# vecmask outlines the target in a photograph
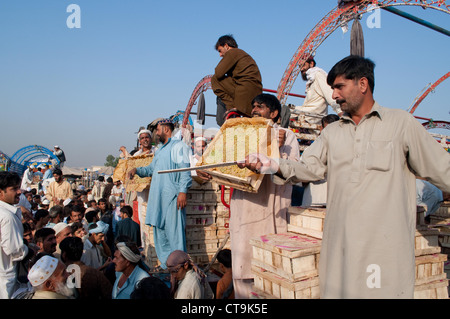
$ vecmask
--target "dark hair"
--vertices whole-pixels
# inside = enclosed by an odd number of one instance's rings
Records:
[[[339,120],[340,119],[338,115],[334,114],[329,114],[325,116],[321,119],[322,128],[323,127],[325,127],[325,124],[329,124]]]
[[[17,173],[13,172],[4,171],[0,172],[0,189],[2,190],[6,190],[8,187],[20,185],[21,181],[21,180],[20,176]]]
[[[107,180],[108,183],[112,183],[113,181],[114,180],[110,177],[108,177]]]
[[[372,94],[374,91],[375,80],[374,77],[374,70],[375,66],[374,62],[369,59],[359,56],[354,55],[350,55],[340,61],[334,65],[328,74],[327,79],[328,85],[332,86],[337,76],[343,75],[347,79],[354,80],[358,80],[364,77],[367,78]]]
[[[77,230],[81,228],[84,228],[83,224],[80,222],[73,222],[70,226],[73,234],[76,230]]]
[[[131,206],[127,205],[123,206],[120,210],[120,212],[124,213],[129,217],[131,218],[133,215],[133,210]]]
[[[23,229],[23,231],[24,233],[28,231],[32,231],[33,230],[30,224],[26,222],[24,223],[22,223]]]
[[[314,64],[315,67],[317,65],[315,60],[313,56],[311,54],[306,60],[305,62],[311,63],[312,61]]]
[[[79,212],[83,214],[84,214],[85,210],[83,206],[79,205],[74,205],[72,208],[71,212]]]
[[[88,223],[92,223],[94,219],[94,217],[98,214],[98,210],[92,210],[90,211],[85,214],[85,218]]]
[[[38,221],[43,218],[49,215],[49,211],[45,209],[38,209],[35,214],[34,217],[35,221]]]
[[[98,181],[104,181],[104,176],[99,176],[98,179]]]
[[[222,264],[227,268],[231,268],[232,266],[232,261],[231,250],[227,249],[223,249],[218,253],[217,258],[218,262]]]
[[[174,123],[170,122],[163,122],[161,123],[157,123],[160,125],[166,126],[173,132],[175,129],[175,127]]]
[[[105,198],[101,198],[98,200],[98,204],[101,202],[107,203],[107,200]]]
[[[54,229],[47,227],[43,227],[35,232],[34,239],[36,243],[38,242],[42,242],[45,238],[52,234],[55,235],[55,233]]]
[[[54,218],[58,216],[58,215],[61,216],[63,215],[64,209],[63,207],[59,205],[54,205],[56,206],[52,206],[49,210],[49,214],[51,218]]]
[[[55,174],[61,176],[63,175],[62,170],[58,168],[56,168],[53,170],[53,174]]]
[[[81,259],[83,252],[83,243],[81,238],[77,237],[65,237],[67,238],[63,239],[59,245],[59,247],[61,251],[61,256],[63,252],[67,253],[65,255],[67,259],[67,260],[64,261],[70,260],[68,261],[78,261]]]
[[[234,35],[228,34],[220,37],[217,41],[215,45],[215,50],[218,50],[218,47],[221,46],[227,45],[233,48],[238,48],[237,42],[235,40],[233,36]]]
[[[258,95],[251,101],[252,107],[255,102],[257,103],[266,105],[270,110],[272,112],[276,110],[278,113],[276,117],[276,118],[272,120],[276,123],[280,117],[281,115],[281,105],[277,97],[271,94],[263,93]]]
[[[130,299],[171,299],[170,289],[161,279],[151,276],[153,277],[148,277],[144,278],[138,282],[134,290],[130,295]]]

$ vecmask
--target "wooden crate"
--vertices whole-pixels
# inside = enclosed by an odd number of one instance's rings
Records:
[[[256,193],[260,186],[265,175],[261,174],[253,174],[245,178],[242,178],[227,174],[226,174],[208,169],[206,172],[212,176],[213,180],[222,185],[228,186],[229,187],[247,192]]]
[[[289,219],[288,227],[288,231],[309,236],[320,239],[322,239],[323,233],[323,229],[326,211],[325,208],[299,207],[291,206],[288,210],[288,221]]]
[[[187,204],[185,209],[186,215],[205,215],[203,214],[211,215],[215,215],[216,209],[216,205],[212,203],[208,204],[190,203],[188,200],[188,204]]]
[[[191,188],[190,186],[189,190],[195,190],[212,191],[216,191],[220,189],[220,185],[212,181],[207,181],[209,182],[203,181],[200,183],[194,179],[193,178]]]
[[[211,190],[193,190],[189,189],[186,195],[187,201],[190,204],[199,204],[208,205],[206,204],[216,205],[217,203],[217,196],[215,191]]]
[[[321,240],[306,236],[293,233],[284,233],[282,234],[270,234],[250,239],[250,243],[253,251],[252,265],[266,270],[291,281],[300,281],[309,278],[314,277],[318,275],[318,266],[321,244]]]
[[[417,227],[415,234],[415,256],[429,255],[441,252],[441,248],[439,245],[439,237],[440,233],[438,229],[434,228],[422,227]]]
[[[450,218],[450,202],[446,201],[441,204],[441,205],[436,211],[434,214],[436,216],[442,217],[445,218]]]
[[[213,214],[205,214],[195,215],[191,214],[193,215],[186,215],[186,227],[191,226],[198,226],[209,227],[207,226],[215,225],[216,221],[216,216]]]
[[[277,299],[319,299],[320,297],[319,280],[317,276],[294,282],[258,267],[252,266],[252,271],[254,275],[254,286],[257,290],[261,291],[270,296]]]
[[[187,251],[189,254],[193,253],[197,254],[204,253],[215,253],[217,250],[219,246],[219,241],[216,237],[215,239],[201,240],[186,240]]]
[[[446,274],[444,271],[444,262],[447,261],[447,255],[443,254],[433,254],[431,255],[418,256],[415,258],[416,268],[415,285],[418,286],[426,284],[440,280],[446,279]]]
[[[207,226],[186,226],[185,232],[186,234],[186,240],[198,241],[199,240],[207,240],[214,239],[218,238],[217,232],[218,228],[214,223],[213,225]]]
[[[449,280],[445,279],[434,282],[418,286],[415,287],[414,294],[414,299],[449,299],[448,288],[448,281]]]

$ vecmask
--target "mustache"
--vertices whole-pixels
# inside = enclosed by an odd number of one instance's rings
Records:
[[[337,99],[336,102],[337,104],[341,104],[346,102],[346,100],[344,99]]]

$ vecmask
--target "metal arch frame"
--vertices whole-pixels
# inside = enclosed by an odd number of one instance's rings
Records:
[[[183,117],[182,127],[185,128],[192,108],[200,94],[211,88],[211,79],[213,75],[207,75],[200,80],[196,86],[189,100],[186,110],[184,114],[188,116]]]
[[[445,75],[440,78],[434,83],[417,99],[409,112],[412,114],[414,113],[420,103],[426,98],[429,93],[433,91],[436,87],[450,76],[450,72],[447,72]]]
[[[310,32],[299,47],[288,65],[277,89],[277,96],[282,104],[286,104],[286,100],[293,85],[307,57],[313,54],[316,50],[324,41],[331,34],[340,26],[353,19],[355,15],[363,14],[368,11],[368,5],[374,5],[380,8],[399,5],[404,5],[419,6],[423,8],[432,8],[450,14],[450,5],[446,5],[445,0],[421,0],[418,4],[418,0],[362,0],[358,2],[349,2],[342,6],[337,6],[324,17]]]
[[[24,165],[24,166],[28,163],[32,162],[32,160],[44,155],[45,156],[49,156],[57,161],[59,165],[60,161],[50,150],[45,147],[37,145],[29,145],[31,146],[24,147],[15,152],[10,159],[12,160],[10,161],[20,165]]]
[[[450,122],[444,121],[436,121],[430,120],[421,124],[428,130],[431,129],[446,129],[450,130]]]

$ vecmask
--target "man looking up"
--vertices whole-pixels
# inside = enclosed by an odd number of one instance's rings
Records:
[[[251,56],[239,48],[233,36],[229,35],[224,35],[219,38],[215,47],[222,59],[215,68],[215,72],[211,79],[211,86],[218,100],[217,107],[217,115],[216,119],[219,126],[223,124],[226,113],[232,110],[236,111],[250,118],[252,107],[251,101],[257,95],[262,93],[262,81],[260,72],[258,66]]]
[[[17,263],[25,258],[28,252],[28,247],[24,244],[23,239],[22,213],[20,208],[13,206],[19,203],[21,180],[17,173],[7,172],[0,172],[0,263],[0,299],[9,299],[17,288]]]
[[[132,179],[136,173],[139,177],[152,177],[149,193],[149,197],[145,223],[153,227],[156,253],[161,263],[161,268],[166,269],[165,262],[172,251],[177,250],[181,250],[186,251],[185,224],[185,207],[187,203],[186,194],[188,189],[192,183],[191,175],[189,171],[164,174],[158,174],[157,171],[164,170],[182,168],[186,168],[190,166],[189,160],[190,148],[181,140],[171,138],[174,127],[174,123],[168,119],[159,121],[155,132],[161,143],[150,165],[132,169],[129,173],[129,178]]]

